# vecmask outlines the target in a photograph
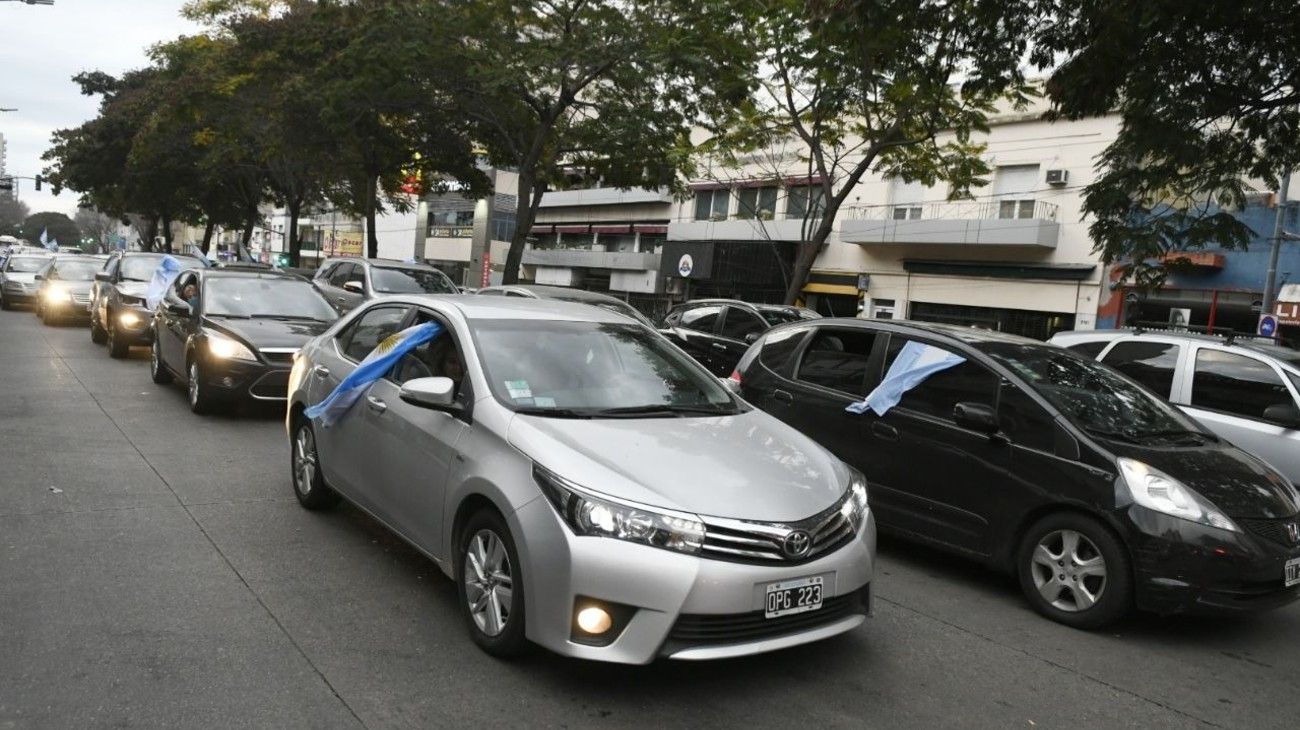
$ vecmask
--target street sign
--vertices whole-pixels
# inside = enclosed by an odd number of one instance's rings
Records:
[[[1277,334],[1278,326],[1278,320],[1276,316],[1272,314],[1263,314],[1259,317],[1257,332],[1260,335],[1267,337],[1273,337]]]
[[[1300,302],[1290,302],[1280,301],[1275,304],[1275,309],[1274,313],[1278,318],[1279,324],[1292,325],[1300,325]]]
[[[694,267],[694,262],[693,257],[689,254],[684,254],[679,258],[677,269],[680,276],[684,278],[689,277],[693,271]]]

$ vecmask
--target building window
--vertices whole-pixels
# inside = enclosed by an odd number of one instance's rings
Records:
[[[750,219],[757,218],[765,220],[772,219],[775,215],[778,188],[774,187],[761,187],[759,188],[743,188],[738,191],[738,208],[737,217],[743,219]]]
[[[818,186],[797,186],[787,189],[787,219],[820,218],[825,209],[825,202],[822,188]]]
[[[633,234],[607,234],[603,233],[599,235],[599,240],[603,245],[605,250],[609,252],[637,252],[637,246],[636,236]]]
[[[916,220],[922,218],[922,208],[918,206],[911,207],[905,206],[895,206],[893,209],[893,220]]]
[[[995,175],[994,184],[994,195],[998,202],[998,219],[1033,219],[1039,178],[1039,165],[1013,165],[997,167]]]
[[[557,248],[557,234],[551,233],[541,234],[533,236],[533,248],[539,250],[548,250]]]
[[[922,217],[922,205],[931,191],[921,181],[907,182],[900,178],[896,177],[891,179],[890,201],[892,206],[892,216],[894,220],[916,220]]]
[[[700,190],[695,192],[695,220],[708,220],[721,221],[727,218],[730,199],[730,190],[723,188],[714,190]]]
[[[872,299],[871,304],[870,317],[881,319],[894,319],[896,311],[896,301],[893,299]]]

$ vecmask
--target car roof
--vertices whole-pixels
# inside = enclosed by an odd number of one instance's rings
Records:
[[[280,279],[298,281],[303,281],[302,277],[272,269],[256,269],[250,268],[238,269],[194,268],[186,271],[193,271],[205,278],[251,278]]]
[[[582,321],[625,324],[631,321],[627,316],[603,308],[581,303],[550,299],[462,296],[446,294],[405,294],[386,297],[378,301],[389,303],[398,302],[420,305],[438,304],[456,309],[468,320],[516,319],[520,320],[563,321]]]
[[[1250,334],[1228,331],[1221,334],[1214,334],[1163,329],[1133,328],[1121,328],[1106,330],[1076,330],[1060,332],[1053,336],[1053,341],[1066,345],[1081,342],[1110,341],[1127,337],[1156,340],[1161,339],[1194,342],[1239,348],[1293,362],[1292,353],[1300,359],[1300,353],[1284,346],[1271,339]]]
[[[736,299],[718,298],[704,298],[700,299],[692,299],[675,306],[674,309],[690,306],[705,304],[713,304],[722,305],[726,304],[741,305],[756,308],[760,306],[785,306],[783,305],[762,305],[751,303]]]
[[[516,284],[483,288],[489,290],[521,290],[532,293],[540,298],[556,298],[591,301],[613,301],[624,303],[621,299],[606,294],[579,289],[531,284]]]
[[[903,334],[925,335],[955,341],[979,349],[986,345],[999,344],[1036,345],[1046,347],[1051,346],[1040,340],[990,330],[939,323],[897,319],[874,319],[851,317],[808,319],[782,324],[773,330],[786,330],[792,328],[820,327],[842,325],[883,330]]]

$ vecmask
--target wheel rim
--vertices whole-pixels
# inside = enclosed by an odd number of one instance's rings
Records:
[[[308,496],[311,491],[316,471],[316,454],[314,440],[314,436],[310,427],[303,425],[299,429],[296,439],[293,453],[295,486],[301,495]]]
[[[1075,530],[1063,529],[1051,532],[1041,538],[1033,550],[1031,568],[1035,585],[1041,597],[1055,608],[1068,612],[1081,612],[1092,608],[1103,597],[1107,584],[1107,570],[1105,560],[1097,546],[1085,535]]]
[[[195,363],[190,365],[188,383],[188,392],[191,405],[197,405],[199,401],[199,393],[198,370],[197,364]]]
[[[505,629],[510,619],[513,581],[509,557],[504,544],[500,537],[490,529],[482,529],[473,536],[466,551],[463,572],[467,603],[472,619],[479,630],[489,636],[497,636]]]
[[[107,343],[110,350],[116,349],[116,328],[110,324],[107,330]]]
[[[150,361],[151,375],[156,377],[160,371],[159,355],[157,342],[155,341],[151,346],[151,357]]]

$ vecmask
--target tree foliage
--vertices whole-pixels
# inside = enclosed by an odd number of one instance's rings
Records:
[[[23,222],[30,214],[30,208],[20,200],[12,197],[6,192],[0,195],[0,235],[5,235],[17,237],[19,228]]]
[[[23,224],[23,236],[32,245],[41,245],[40,240],[43,231],[49,240],[56,240],[62,246],[77,246],[81,237],[81,232],[73,220],[63,213],[53,212],[39,212],[26,218]]]

